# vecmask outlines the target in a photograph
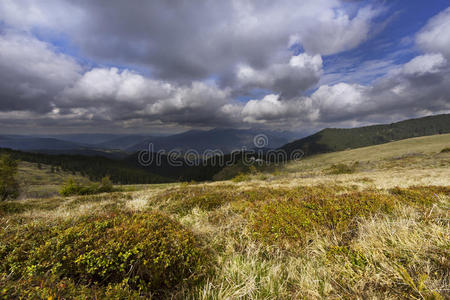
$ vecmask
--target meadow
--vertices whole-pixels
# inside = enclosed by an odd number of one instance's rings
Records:
[[[75,174],[52,173],[48,166],[20,163],[21,184],[31,188],[18,200],[0,202],[0,294],[2,298],[93,299],[165,298],[184,299],[443,299],[450,297],[450,242],[449,219],[450,191],[450,151],[450,133],[405,140],[374,146],[312,156],[299,161],[268,169],[260,169],[232,180],[203,183],[180,183],[129,186],[120,192],[64,197],[31,192],[34,186],[59,186],[67,176],[80,176]]]

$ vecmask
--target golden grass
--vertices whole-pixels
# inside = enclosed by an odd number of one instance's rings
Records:
[[[37,223],[52,226],[56,220],[74,220],[85,217],[109,214],[115,215],[144,213],[148,211],[160,211],[189,229],[202,243],[211,256],[212,271],[204,274],[204,279],[195,286],[181,285],[170,291],[167,297],[175,299],[442,299],[450,297],[450,237],[449,224],[450,190],[450,154],[438,152],[450,144],[450,134],[402,141],[371,147],[321,155],[290,164],[273,173],[250,175],[245,181],[235,182],[231,181],[193,184],[147,185],[130,187],[128,192],[75,197],[10,201],[5,205],[17,205],[20,209],[0,212],[1,230],[21,232],[24,225]],[[113,293],[124,298],[137,298],[140,293],[121,286],[109,292],[95,294],[102,288],[94,284],[81,286],[74,283],[73,291],[66,296],[110,298]],[[355,173],[331,175],[324,170],[341,161],[347,165],[359,160]],[[0,284],[16,285],[21,283],[8,281],[7,275],[0,273]],[[39,288],[39,284],[22,279],[28,284],[23,289]],[[51,283],[46,295],[56,290]],[[302,218],[309,221],[301,225]]]

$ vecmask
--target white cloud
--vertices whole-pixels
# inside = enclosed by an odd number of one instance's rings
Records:
[[[131,102],[155,101],[161,98],[167,98],[172,92],[173,88],[170,84],[146,78],[138,74],[128,70],[119,71],[117,68],[94,68],[83,75],[72,87],[68,88],[64,91],[64,95],[74,100],[79,99],[86,99],[91,101],[98,100],[118,101]]]
[[[435,53],[437,52],[441,53],[448,59],[450,59],[450,7],[447,9],[430,19],[426,25],[419,33],[416,38],[416,41],[419,46],[426,51]]]
[[[403,73],[410,75],[423,75],[429,73],[435,73],[439,72],[441,68],[445,66],[447,62],[445,58],[439,53],[437,54],[427,54],[418,56],[414,58],[403,66]]]
[[[311,99],[304,97],[296,98],[289,101],[282,101],[279,95],[274,94],[270,94],[259,100],[249,100],[242,110],[243,121],[250,123],[256,123],[285,122],[288,120],[300,120],[304,121],[307,120],[311,121],[316,119],[318,116],[318,111],[313,106]]]
[[[318,53],[324,55],[329,55],[351,49],[357,46],[363,42],[368,38],[371,25],[372,19],[378,15],[381,11],[369,7],[365,7],[359,10],[356,16],[352,20],[349,16],[343,9],[337,7],[334,9],[325,9],[316,16],[316,20],[299,29],[291,38],[291,43],[300,43],[308,53]]]
[[[214,114],[218,108],[226,104],[229,99],[229,91],[225,90],[222,90],[215,86],[211,86],[200,82],[194,82],[191,86],[178,88],[171,96],[165,99],[161,99],[154,103],[147,106],[146,111],[147,112],[152,115],[159,115],[178,113],[189,110],[199,114],[206,111]]]

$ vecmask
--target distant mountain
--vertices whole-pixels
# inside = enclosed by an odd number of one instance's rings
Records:
[[[153,151],[166,150],[166,151],[175,150],[179,150],[183,152],[192,149],[201,153],[206,150],[220,150],[227,154],[235,150],[240,150],[244,148],[251,149],[255,148],[254,140],[257,135],[265,135],[260,139],[261,145],[265,148],[278,148],[289,141],[289,133],[285,132],[250,130],[228,129],[213,129],[208,131],[197,130],[193,130],[179,134],[165,137],[155,137],[144,140],[126,149],[129,152],[135,152],[141,150],[148,149],[149,143],[153,144]]]
[[[125,150],[131,147],[148,139],[153,139],[156,137],[151,137],[147,135],[128,135],[124,136],[120,136],[112,139],[110,139],[100,143],[96,144],[96,146],[107,149],[116,149]]]
[[[4,148],[23,151],[27,151],[43,153],[56,155],[57,154],[75,155],[96,156],[100,156],[117,159],[127,156],[127,155],[124,151],[107,149],[94,145],[78,143],[47,137],[26,136],[16,135],[0,135],[0,148]]]
[[[328,128],[318,132],[315,134],[284,145],[281,149],[285,150],[289,153],[300,148],[306,155],[344,150],[374,145],[415,137],[439,134],[450,133],[450,114],[439,115],[407,120],[395,123],[383,125],[377,125],[348,129]]]
[[[80,133],[82,134],[67,134],[45,135],[37,135],[34,137],[43,138],[52,138],[64,141],[66,141],[78,144],[91,145],[96,145],[115,139],[128,135],[118,134],[95,134],[97,133],[92,134],[90,133],[86,134]]]
[[[57,139],[53,138],[47,138],[27,136],[9,135],[0,135],[0,148],[7,148],[26,151],[43,149],[50,150],[62,150],[83,149],[89,146],[81,144]]]

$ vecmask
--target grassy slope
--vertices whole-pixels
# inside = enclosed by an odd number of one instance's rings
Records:
[[[17,177],[20,185],[21,199],[32,198],[39,198],[52,197],[58,195],[58,191],[60,187],[67,179],[71,177],[78,181],[89,183],[88,179],[78,174],[70,172],[63,171],[59,169],[52,172],[50,165],[42,164],[40,169],[38,168],[38,164],[23,161],[19,161],[18,172]]]
[[[371,147],[314,156],[285,166],[274,172],[247,176],[245,181],[237,183],[229,181],[201,184],[185,184],[149,185],[140,191],[92,196],[35,200],[31,199],[1,204],[0,214],[1,235],[9,237],[25,230],[26,223],[40,232],[46,227],[52,228],[64,219],[75,223],[87,216],[122,215],[129,213],[139,216],[149,211],[160,211],[190,230],[209,253],[212,266],[199,283],[190,285],[187,280],[168,293],[176,298],[208,299],[327,298],[333,299],[344,298],[449,298],[449,251],[448,208],[450,204],[450,153],[439,153],[444,148],[450,146],[450,134],[405,140]],[[110,298],[105,285],[77,285],[77,277],[65,279],[64,284],[56,279],[36,280],[26,275],[14,280],[11,274],[0,269],[0,281],[5,295],[37,295],[69,298],[73,296]],[[360,162],[353,174],[328,175],[330,166],[337,163],[352,163]],[[113,285],[109,289],[124,295],[137,295],[126,287]],[[3,249],[8,249],[9,240],[3,239]],[[10,253],[6,265],[15,257]]]
[[[414,137],[426,136],[440,134],[450,133],[450,114],[432,116],[416,119],[412,119],[391,124],[370,126],[347,129],[327,128],[315,134],[288,144],[281,148],[289,152],[297,149],[301,149],[308,155],[337,151],[380,144]]]

